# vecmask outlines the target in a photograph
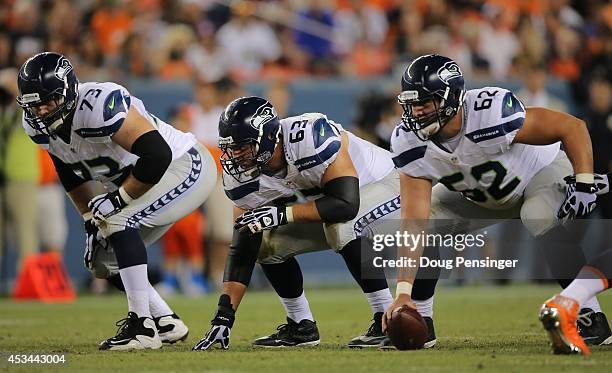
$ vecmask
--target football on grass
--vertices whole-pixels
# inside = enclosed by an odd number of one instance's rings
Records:
[[[394,312],[387,326],[387,334],[394,346],[399,350],[413,350],[423,348],[427,334],[427,326],[421,315],[414,309],[405,305]]]

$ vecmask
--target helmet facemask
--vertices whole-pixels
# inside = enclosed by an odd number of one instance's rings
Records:
[[[20,99],[19,102],[26,114],[26,122],[34,129],[47,135],[54,137],[54,134],[58,127],[63,123],[65,118],[63,114],[66,108],[66,105],[64,96],[58,95],[52,95],[49,99],[31,104],[24,104]],[[42,109],[43,105],[48,107],[46,112],[42,113]]]
[[[419,92],[415,90],[403,91],[398,96],[398,103],[403,107],[402,121],[420,140],[427,141],[438,133],[457,113],[461,105],[460,103],[455,109],[450,105],[448,99],[449,91],[447,88],[444,97],[435,94],[431,94],[424,96],[419,96]],[[432,107],[431,111],[419,116],[414,115],[413,106]],[[462,93],[460,99],[462,100]]]
[[[222,152],[220,162],[224,171],[236,180],[240,182],[248,182],[258,177],[261,173],[261,169],[257,161],[257,153],[259,147],[255,140],[249,140],[239,143],[233,142],[231,138],[219,138],[219,147]]]
[[[255,179],[261,175],[262,169],[271,159],[277,144],[279,131],[273,137],[273,139],[265,139],[268,141],[257,141],[253,139],[249,139],[241,142],[236,142],[231,138],[219,138],[219,147],[222,152],[220,162],[224,171],[239,182],[244,183]]]

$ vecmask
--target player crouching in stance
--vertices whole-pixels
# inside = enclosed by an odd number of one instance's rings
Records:
[[[147,279],[147,254],[145,246],[160,238],[173,223],[202,204],[212,189],[216,178],[216,169],[210,153],[197,143],[193,135],[179,131],[147,112],[142,101],[132,95],[123,87],[114,83],[79,82],[68,59],[59,54],[47,52],[33,56],[20,67],[18,78],[19,95],[17,99],[24,111],[23,126],[32,140],[49,151],[59,177],[67,193],[84,219],[87,239],[84,262],[97,278],[106,278],[127,293],[129,315],[122,320],[117,335],[102,342],[98,348],[105,350],[157,349],[165,342],[172,343],[186,338],[188,330],[185,325],[153,288]],[[94,197],[88,181],[102,182],[107,192]]]
[[[325,249],[324,245],[314,242],[304,246],[281,238],[292,237],[291,230],[297,228],[293,223],[308,222],[322,222],[327,244],[343,257],[351,273],[365,294],[374,315],[374,321],[367,333],[354,339],[349,343],[349,347],[378,347],[385,338],[381,330],[382,313],[392,300],[383,270],[372,267],[369,278],[362,278],[362,265],[373,266],[362,259],[361,248],[364,242],[356,227],[366,226],[383,217],[399,217],[399,180],[388,152],[355,136],[321,113],[308,113],[279,120],[272,105],[264,99],[257,97],[242,97],[230,103],[221,116],[219,124],[219,145],[223,152],[221,159],[226,194],[233,201],[235,222],[233,238],[226,264],[223,293],[220,297],[218,310],[211,323],[212,327],[193,350],[206,350],[216,343],[228,349],[230,332],[238,306],[247,288],[255,262],[259,261],[268,279],[276,291],[287,313],[287,323],[279,328],[278,332],[254,341],[255,346],[270,347],[310,346],[319,344],[319,333],[303,290],[302,272],[294,255]],[[287,205],[287,200],[293,199],[298,192],[307,197],[305,202]],[[374,210],[382,210],[381,206],[392,206],[369,220],[365,216]]]
[[[476,230],[490,224],[486,219],[505,219],[520,218],[545,254],[552,273],[563,287],[567,287],[586,263],[579,237],[572,235],[560,220],[569,214],[573,217],[583,217],[592,211],[599,188],[594,181],[591,141],[584,122],[568,114],[537,107],[526,108],[510,91],[495,86],[466,91],[462,73],[456,62],[440,55],[425,55],[413,61],[403,75],[398,100],[404,110],[401,124],[394,130],[391,140],[395,165],[400,171],[402,221],[406,230],[417,233],[427,219],[450,219],[459,227],[454,233],[464,233],[463,229]],[[416,279],[416,269],[398,270],[398,284],[395,302],[387,310],[383,319],[384,329],[394,310],[405,304],[415,307],[423,317],[431,317],[434,291],[437,279]],[[581,297],[582,315],[591,319],[579,331],[594,344],[600,344],[610,340],[610,329],[595,297]],[[409,252],[400,248],[398,255],[419,258],[423,248]],[[563,178],[574,173],[576,177],[566,183]],[[550,241],[565,243],[551,248]],[[608,189],[606,179],[602,189]],[[433,180],[439,183],[432,188]]]

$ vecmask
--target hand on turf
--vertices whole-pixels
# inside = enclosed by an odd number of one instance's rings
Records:
[[[217,311],[214,317],[211,321],[211,327],[201,340],[191,349],[194,350],[207,350],[217,343],[219,343],[222,348],[226,350],[229,348],[231,329],[235,320],[235,312],[231,303],[229,295],[223,293],[220,297]]]
[[[234,226],[234,228],[241,232],[249,232],[253,234],[261,232],[262,230],[271,229],[278,226],[284,225],[288,223],[285,207],[266,206],[250,210],[245,212],[236,219]]]
[[[92,219],[89,219],[84,222],[86,234],[86,243],[84,255],[84,264],[87,269],[93,270],[93,266],[96,254],[98,250],[102,249],[107,250],[109,244],[108,244],[107,240],[103,237],[101,232],[98,228],[93,222]]]
[[[193,350],[207,350],[211,348],[214,344],[219,343],[222,348],[226,350],[229,348],[231,329],[230,327],[223,325],[212,325],[209,331],[205,335],[193,348]]]
[[[571,219],[584,217],[595,209],[598,189],[595,184],[589,184],[577,182],[571,178],[566,178],[566,194],[565,199],[557,213],[558,220],[567,217]]]
[[[411,299],[411,297],[406,294],[399,294],[394,301],[385,311],[382,318],[382,330],[385,334],[388,325],[394,315],[402,306],[407,305],[412,308],[416,309],[416,305],[414,303]]]

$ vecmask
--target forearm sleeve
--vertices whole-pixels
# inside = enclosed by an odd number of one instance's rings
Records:
[[[249,233],[241,233],[234,229],[232,243],[229,249],[224,274],[223,282],[239,282],[248,287],[251,277],[259,252],[260,246],[262,242],[262,233],[252,235]]]

